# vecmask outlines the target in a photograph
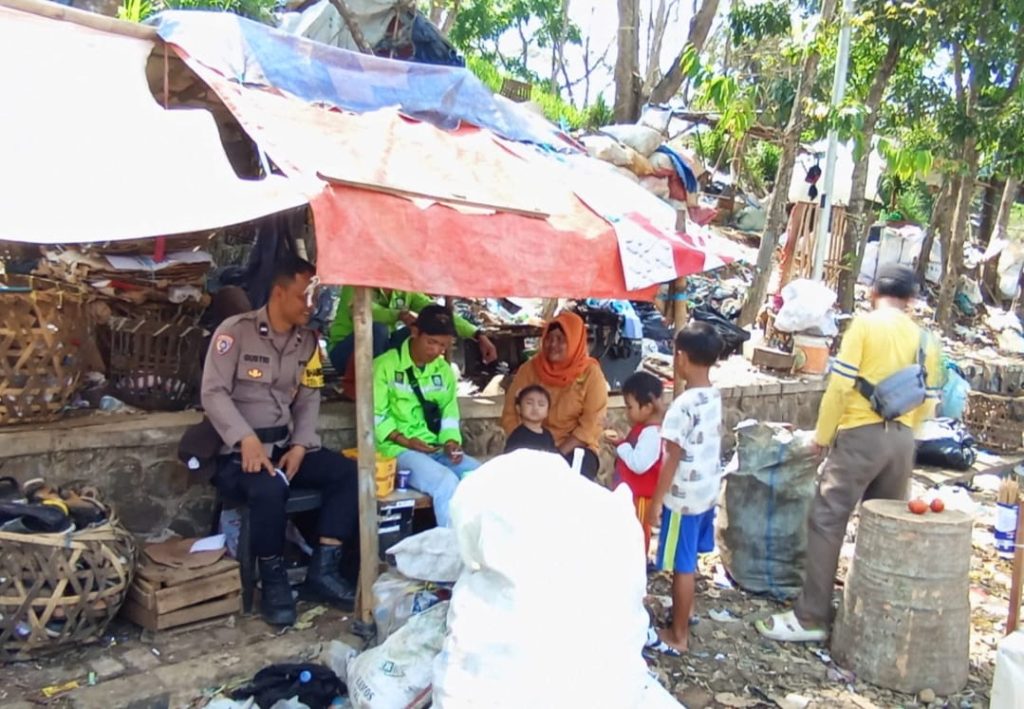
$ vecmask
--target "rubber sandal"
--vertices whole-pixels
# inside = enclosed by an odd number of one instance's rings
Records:
[[[755,627],[761,635],[769,639],[781,642],[821,642],[827,639],[828,635],[827,631],[823,629],[812,629],[804,628],[795,615],[794,611],[790,610],[773,616],[768,619],[755,620]]]
[[[648,636],[645,644],[644,649],[649,651],[654,652],[670,657],[677,658],[682,657],[682,653],[666,643],[660,638],[655,628],[651,627],[648,630]]]

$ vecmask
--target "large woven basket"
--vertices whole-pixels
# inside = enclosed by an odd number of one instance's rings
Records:
[[[112,391],[126,403],[147,410],[181,410],[194,402],[200,378],[205,331],[186,318],[174,322],[146,319],[114,319],[110,321],[111,341],[109,380]]]
[[[0,659],[11,660],[24,659],[64,647],[98,640],[125,600],[135,569],[137,547],[131,534],[113,518],[105,524],[69,534],[23,534],[0,532]]]
[[[964,416],[964,422],[979,444],[983,447],[1005,452],[1016,452],[1024,447],[1024,397],[1008,397],[972,391],[969,395],[968,403]]]
[[[0,274],[0,425],[54,420],[70,401],[79,384],[82,372],[80,348],[90,333],[85,293],[60,283],[32,277]]]

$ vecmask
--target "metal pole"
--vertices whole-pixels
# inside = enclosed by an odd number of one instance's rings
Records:
[[[823,199],[821,212],[817,226],[817,235],[813,262],[812,279],[822,280],[825,257],[829,251],[832,203],[838,138],[837,129],[831,128],[828,134],[828,143],[824,181],[822,189]],[[832,92],[831,105],[832,109],[838,108],[843,101],[848,71],[851,37],[851,19],[854,9],[853,0],[844,0],[839,39],[839,45]]]
[[[375,476],[376,458],[374,427],[372,328],[372,310],[371,289],[364,287],[355,287],[353,308],[355,341],[354,354],[357,397],[355,402],[358,455],[358,477],[360,534],[359,615],[364,622],[372,621],[372,586],[378,575],[379,561],[378,514]]]

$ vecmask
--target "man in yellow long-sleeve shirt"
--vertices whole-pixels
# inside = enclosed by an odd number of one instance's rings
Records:
[[[820,408],[815,440],[819,453],[829,453],[809,515],[806,572],[803,589],[792,610],[755,624],[764,636],[781,641],[820,641],[827,638],[832,612],[832,597],[838,560],[850,514],[862,499],[906,499],[913,467],[915,447],[914,429],[933,414],[942,378],[941,355],[937,341],[912,320],[906,311],[917,293],[916,274],[906,267],[894,265],[880,268],[873,292],[873,312],[855,318],[845,335]],[[921,405],[890,421],[883,420],[863,392],[865,382],[873,387],[900,370],[919,362],[923,350],[927,397]]]

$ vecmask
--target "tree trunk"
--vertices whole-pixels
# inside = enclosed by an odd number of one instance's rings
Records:
[[[684,54],[689,46],[693,46],[698,54],[703,50],[719,7],[719,0],[701,0],[701,3],[690,22],[687,43],[681,48],[669,70],[653,89],[650,96],[650,102],[656,104],[665,103],[672,99],[681,88],[684,80],[681,63]],[[835,4],[832,0],[825,0],[826,4],[830,3]]]
[[[557,37],[553,38],[552,45],[552,55],[551,74],[550,81],[552,90],[558,93],[559,85],[558,76],[560,70],[564,69],[564,48],[568,33],[570,0],[562,0],[560,13],[560,29]]]
[[[1012,176],[1005,180],[1004,187],[996,216],[992,238],[996,240],[1006,239],[1013,206],[1020,187],[1020,181]],[[988,291],[998,300],[1002,300],[1002,295],[999,291],[998,284],[998,267],[999,257],[995,256],[984,266],[984,280]]]
[[[461,0],[453,0],[450,7],[444,17],[443,25],[439,26],[442,35],[447,39],[458,17],[461,7]]]
[[[780,236],[787,223],[788,194],[797,155],[804,116],[804,105],[811,93],[817,74],[820,61],[820,54],[812,44],[804,61],[796,90],[792,112],[782,139],[781,154],[773,193],[769,203],[766,224],[762,236],[755,269],[755,276],[740,316],[740,324],[746,325],[754,322],[764,302],[772,272],[773,258]],[[837,9],[837,0],[824,0],[819,26],[819,31],[832,23]]]
[[[617,123],[632,123],[638,118],[640,109],[639,42],[639,18],[638,0],[617,0],[619,24],[617,39],[617,55],[614,73],[615,91],[614,117]]]
[[[441,24],[444,13],[444,0],[432,0],[430,5],[429,16],[430,22],[436,26],[440,26]]]
[[[936,320],[943,333],[951,334],[953,323],[953,306],[963,266],[964,245],[969,231],[969,216],[978,170],[978,154],[975,136],[968,136],[965,140],[963,151],[963,161],[967,167],[967,172],[963,178],[956,206],[954,225],[951,236],[936,316]]]
[[[1003,192],[1005,181],[997,179],[994,176],[986,182],[982,202],[982,209],[979,229],[978,240],[981,245],[986,246],[990,243],[995,227],[996,215],[1000,197]]]
[[[917,273],[918,279],[923,285],[926,281],[926,273],[935,239],[939,237],[940,243],[948,245],[948,240],[940,236],[948,233],[951,227],[952,207],[959,192],[960,178],[947,176],[934,203],[931,220],[923,241],[917,265]],[[948,253],[948,249],[943,250],[944,255]]]
[[[841,272],[838,291],[838,300],[842,312],[852,313],[855,304],[856,284],[863,256],[864,247],[871,225],[867,217],[868,207],[866,197],[870,160],[873,153],[873,141],[878,120],[880,106],[889,82],[895,71],[902,49],[902,42],[893,33],[889,38],[887,52],[870,87],[865,104],[866,114],[862,131],[862,143],[865,147],[865,154],[855,163],[851,181],[851,198],[848,206],[846,227],[844,235],[843,254],[848,269]]]

